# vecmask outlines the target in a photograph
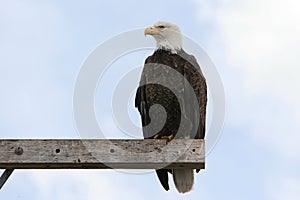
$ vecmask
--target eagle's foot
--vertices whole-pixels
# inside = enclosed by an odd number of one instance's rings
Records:
[[[170,141],[174,138],[174,134],[169,134],[171,135],[165,136],[160,137],[163,139],[168,139],[166,140]]]
[[[159,139],[160,137],[160,135],[159,134],[155,134],[153,138],[155,139]]]

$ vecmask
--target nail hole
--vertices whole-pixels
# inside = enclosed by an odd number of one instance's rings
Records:
[[[110,153],[114,153],[116,151],[114,149],[110,149]]]
[[[192,149],[193,152],[195,152],[195,149]]]
[[[60,153],[60,149],[56,149],[55,151],[56,153]]]
[[[20,155],[24,154],[23,153],[23,151],[22,147],[17,147],[15,150],[15,154]]]

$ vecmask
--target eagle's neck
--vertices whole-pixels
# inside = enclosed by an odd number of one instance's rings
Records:
[[[168,51],[169,51],[173,54],[175,54],[179,52],[182,48],[182,42],[180,37],[180,39],[178,38],[172,38],[168,39],[164,39],[156,40],[157,44],[157,49],[162,49]]]

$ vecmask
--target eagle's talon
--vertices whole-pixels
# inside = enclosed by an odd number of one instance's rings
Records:
[[[159,134],[155,134],[153,138],[155,139],[159,139],[160,135]]]
[[[169,143],[174,137],[174,135],[172,134],[167,136],[163,136],[160,138],[164,139],[168,139],[167,140]]]

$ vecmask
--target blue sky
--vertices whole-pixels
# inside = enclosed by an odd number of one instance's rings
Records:
[[[219,141],[207,158],[206,170],[197,175],[193,191],[184,195],[178,194],[172,182],[169,193],[163,190],[153,172],[138,173],[122,172],[111,170],[16,170],[0,192],[0,199],[50,199],[87,199],[118,199],[122,198],[141,199],[254,199],[272,200],[281,199],[293,200],[299,199],[300,177],[299,169],[300,163],[299,135],[300,101],[300,84],[298,78],[300,62],[298,56],[300,50],[299,29],[300,15],[298,11],[300,4],[296,0],[236,1],[231,0],[197,1],[113,1],[102,2],[94,1],[79,2],[69,1],[33,1],[0,0],[0,94],[0,138],[78,138],[73,118],[72,99],[74,85],[82,63],[97,46],[113,36],[126,31],[151,25],[158,20],[170,21],[180,26],[183,33],[198,43],[204,48],[215,64],[222,78],[226,96],[226,117],[222,134]],[[142,63],[150,51],[134,56],[134,65]],[[109,74],[117,74],[118,70],[114,68]],[[108,119],[107,128],[112,127]],[[130,64],[130,58],[125,61]]]

